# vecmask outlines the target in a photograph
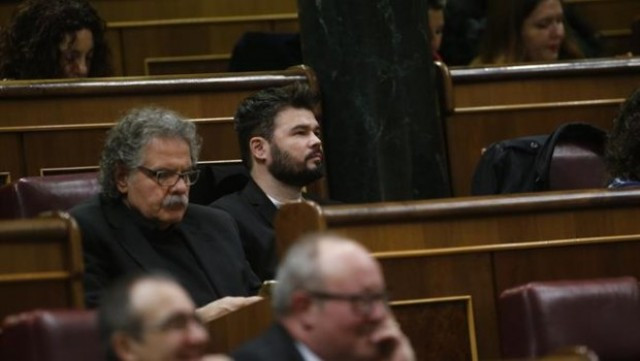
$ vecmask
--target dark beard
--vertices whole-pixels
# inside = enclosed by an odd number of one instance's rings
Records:
[[[302,169],[297,169],[291,157],[288,153],[283,151],[273,142],[271,145],[271,154],[273,161],[268,167],[269,172],[273,175],[273,177],[286,184],[302,188],[303,187],[324,176],[324,165],[320,164],[314,169],[308,169],[306,166],[306,159]]]

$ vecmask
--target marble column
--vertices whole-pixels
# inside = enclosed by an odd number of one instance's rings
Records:
[[[450,189],[442,126],[438,113],[433,62],[430,50],[426,0],[298,0],[303,56],[304,62],[316,71],[323,101],[322,123],[330,194],[336,200],[351,203],[433,198],[450,196]]]

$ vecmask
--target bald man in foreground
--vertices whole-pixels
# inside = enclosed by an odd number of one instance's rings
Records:
[[[237,349],[231,356],[237,361],[269,361],[273,360],[324,361],[414,361],[415,355],[407,338],[401,331],[388,306],[384,279],[379,265],[362,246],[350,240],[333,235],[319,234],[303,238],[292,247],[278,270],[273,302],[277,322],[261,336]]]

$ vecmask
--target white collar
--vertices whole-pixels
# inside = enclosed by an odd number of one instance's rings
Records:
[[[301,342],[297,341],[296,340],[295,345],[297,349],[300,353],[301,354],[304,361],[323,361],[304,344]]]
[[[302,197],[301,197],[296,200],[289,201],[285,202],[280,201],[273,197],[267,194],[266,194],[267,196],[275,206],[276,208],[280,208],[283,204],[289,203],[298,202],[302,201]]]

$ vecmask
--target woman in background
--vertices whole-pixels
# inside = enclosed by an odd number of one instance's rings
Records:
[[[441,61],[443,60],[439,53],[439,49],[442,42],[443,32],[445,21],[444,14],[445,0],[428,0],[428,13],[431,41],[431,46],[434,60]]]
[[[554,61],[560,59],[573,59],[582,58],[583,54],[566,25],[562,2],[558,0],[514,0],[506,2],[510,5],[501,7],[500,12],[492,13],[487,24],[484,45],[478,57],[470,65],[493,64],[506,64],[526,62],[535,62]]]
[[[109,76],[111,72],[109,59],[110,53],[104,38],[105,24],[90,4],[85,0],[26,0],[18,6],[9,24],[0,35],[0,79],[37,79],[94,77]]]

